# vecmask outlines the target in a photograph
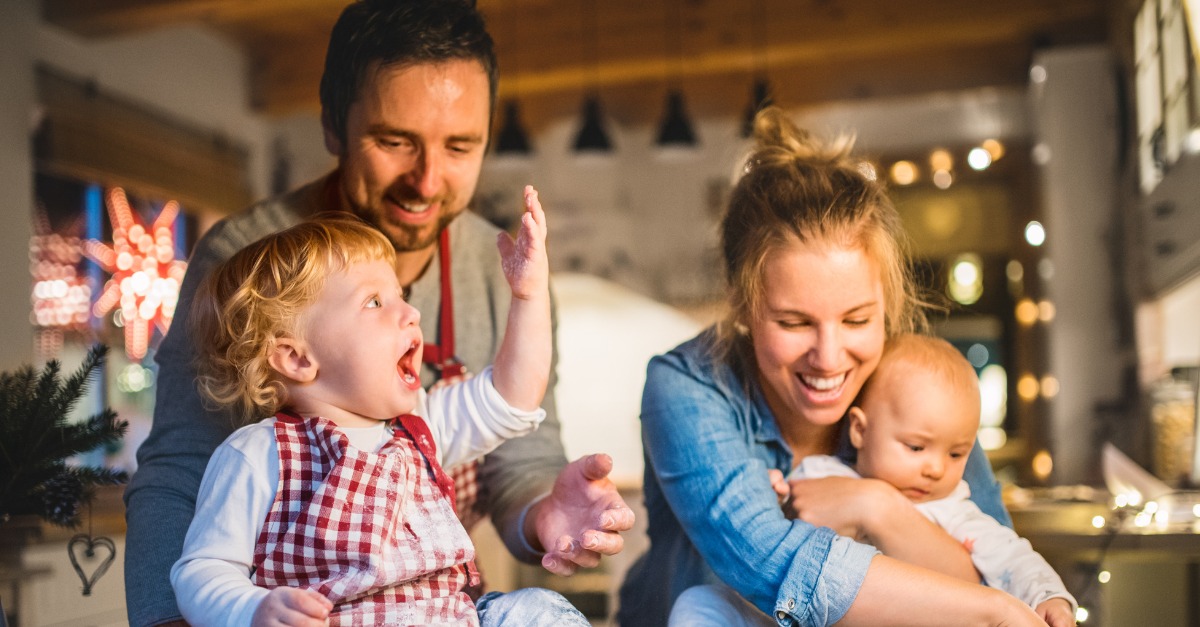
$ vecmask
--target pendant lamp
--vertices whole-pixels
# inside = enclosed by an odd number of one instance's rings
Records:
[[[502,126],[497,139],[496,151],[497,155],[531,155],[532,150],[527,133],[520,120],[519,103],[515,100],[510,100],[505,103],[503,126]]]
[[[755,27],[751,39],[754,43],[754,50],[756,79],[753,85],[751,99],[743,115],[742,132],[742,137],[750,137],[753,133],[754,121],[758,112],[772,104],[770,86],[767,77],[767,12],[765,0],[758,0],[754,23]]]
[[[758,112],[772,104],[769,82],[764,78],[759,77],[753,84],[751,99],[743,114],[742,137],[750,137],[753,133],[755,118]]]
[[[511,61],[509,65],[513,78],[513,98],[505,102],[503,122],[496,141],[495,151],[497,155],[516,156],[527,156],[532,154],[532,147],[527,133],[521,121],[518,97],[519,93],[519,72],[517,68],[517,45],[521,41],[518,29],[519,20],[517,13],[519,8],[515,1],[510,11],[511,17],[509,23],[508,33],[511,44]]]
[[[581,5],[581,20],[583,37],[587,43],[591,66],[591,88],[583,103],[581,125],[572,144],[576,153],[609,153],[613,147],[604,123],[598,92],[598,75],[599,71],[598,50],[598,29],[596,23],[595,0],[585,0]]]
[[[583,121],[574,141],[573,147],[576,152],[608,152],[612,150],[612,143],[605,128],[598,95],[592,92],[585,100],[582,113]]]
[[[686,113],[682,92],[677,89],[673,89],[667,94],[666,113],[661,123],[657,139],[657,144],[662,147],[696,146],[697,141],[693,126]]]
[[[668,53],[675,57],[676,69],[673,81],[674,85],[668,92],[667,96],[665,114],[660,125],[656,143],[661,147],[691,147],[696,145],[697,139],[691,121],[687,115],[681,86],[683,70],[683,62],[681,38],[682,21],[679,12],[679,0],[671,0],[670,5],[670,15],[666,16],[665,25]]]

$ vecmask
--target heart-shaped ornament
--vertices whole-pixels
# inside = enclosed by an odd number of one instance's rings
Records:
[[[93,538],[87,534],[78,534],[71,539],[68,544],[68,553],[71,564],[83,583],[83,596],[90,596],[93,586],[108,569],[115,560],[116,550],[114,542],[106,537],[99,537]],[[97,555],[97,548],[107,549],[108,555],[103,558],[90,576],[85,573],[79,556],[76,551],[81,551],[84,558],[90,561],[95,559]]]

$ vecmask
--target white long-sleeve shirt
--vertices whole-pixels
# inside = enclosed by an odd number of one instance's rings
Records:
[[[941,499],[913,504],[917,509],[967,548],[971,555],[973,563],[987,585],[1003,590],[1034,608],[1041,603],[1052,598],[1063,598],[1069,602],[1073,613],[1077,608],[1077,603],[1053,568],[1032,547],[1029,542],[979,509],[970,499],[970,490],[965,481],[961,481],[950,495]],[[804,458],[789,476],[789,480],[835,476],[862,478],[857,472],[836,457],[825,455],[815,455]]]
[[[195,515],[187,532],[182,555],[171,570],[171,580],[183,618],[193,625],[250,625],[254,612],[269,590],[253,586],[250,575],[257,538],[276,496],[279,476],[279,464],[273,417],[238,429],[216,449],[207,467],[199,491]],[[532,432],[545,417],[544,409],[526,411],[509,406],[494,386],[490,366],[474,378],[429,391],[420,390],[414,414],[425,419],[434,438],[440,464],[446,467],[480,458],[506,440]],[[376,426],[361,428],[340,428],[354,448],[375,452],[393,437],[382,421]]]

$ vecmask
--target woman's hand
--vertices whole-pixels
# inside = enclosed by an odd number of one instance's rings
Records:
[[[252,627],[298,626],[296,627],[320,627],[328,624],[328,616],[333,604],[326,598],[313,590],[284,587],[279,587],[271,590],[261,601],[252,618]]]
[[[899,492],[884,482],[871,479],[857,479],[845,477],[825,477],[827,478],[793,480],[786,483],[788,491],[783,503],[785,515],[789,518],[802,520],[816,526],[829,527],[841,535],[870,543],[870,530],[875,526],[871,521],[888,518],[887,513],[895,509],[912,508]],[[774,474],[771,484],[779,491]]]
[[[839,534],[874,546],[888,556],[969,582],[977,583],[981,580],[968,551],[946,532],[919,512],[905,496],[888,484],[880,480],[842,477],[819,478],[788,481],[789,492],[784,507],[785,515],[819,526],[829,527]]]

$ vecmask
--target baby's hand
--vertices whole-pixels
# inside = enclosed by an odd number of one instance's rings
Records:
[[[1051,627],[1073,627],[1076,623],[1074,615],[1072,613],[1070,604],[1066,599],[1060,598],[1053,598],[1042,602],[1036,608],[1036,613]]]
[[[782,506],[786,501],[790,493],[789,485],[781,471],[777,469],[769,469],[768,476],[773,489],[776,493],[778,502]]]
[[[272,627],[280,625],[303,627],[322,627],[328,624],[328,615],[334,605],[326,598],[313,590],[285,587],[273,588],[261,601],[252,618],[252,627]]]
[[[540,294],[548,294],[549,271],[546,247],[546,236],[547,232],[545,215],[538,198],[538,193],[531,185],[527,185],[524,190],[525,212],[522,216],[520,229],[515,240],[506,233],[498,233],[498,247],[501,255],[503,271],[515,298],[527,300]]]

